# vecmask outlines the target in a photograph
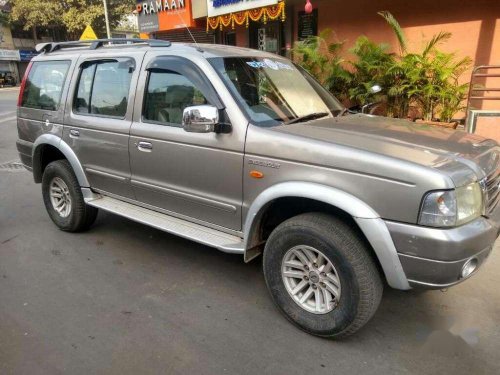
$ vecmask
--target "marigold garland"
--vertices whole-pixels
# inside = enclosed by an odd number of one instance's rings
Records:
[[[278,4],[239,12],[226,14],[214,17],[207,17],[207,32],[210,28],[214,30],[218,28],[222,31],[224,26],[225,27],[231,26],[233,30],[235,28],[235,24],[240,25],[246,24],[244,25],[248,28],[249,24],[249,20],[258,21],[263,20],[264,24],[266,24],[268,20],[275,20],[281,18],[282,23],[286,20],[285,9],[285,5],[284,1],[280,1]]]

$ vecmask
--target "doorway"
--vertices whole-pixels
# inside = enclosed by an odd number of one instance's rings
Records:
[[[226,32],[224,36],[225,37],[224,44],[227,45],[236,46],[236,33],[234,32]]]
[[[249,42],[250,48],[252,48],[276,54],[284,55],[285,51],[282,21],[272,21],[265,24],[260,22],[252,22],[249,29]]]

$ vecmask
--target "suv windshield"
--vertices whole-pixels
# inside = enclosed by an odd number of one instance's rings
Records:
[[[311,120],[317,118],[336,115],[343,110],[343,106],[326,90],[306,72],[296,67],[288,60],[278,58],[232,57],[225,58],[210,58],[209,61],[223,79],[235,98],[254,124],[261,126],[273,126],[285,123],[292,123]]]

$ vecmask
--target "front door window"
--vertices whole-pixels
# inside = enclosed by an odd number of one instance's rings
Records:
[[[176,72],[167,70],[151,72],[145,97],[144,114],[143,112],[144,120],[181,128],[183,112],[186,107],[198,105],[208,104],[207,100],[199,89],[185,76]]]

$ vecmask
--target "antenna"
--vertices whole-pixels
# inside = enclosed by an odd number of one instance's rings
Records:
[[[175,12],[179,18],[182,22],[184,26],[188,32],[191,38],[196,46],[196,48],[199,52],[203,52],[203,51],[199,46],[196,40],[193,35],[189,29],[190,28],[186,26],[186,23],[180,13],[178,9],[176,9]]]

